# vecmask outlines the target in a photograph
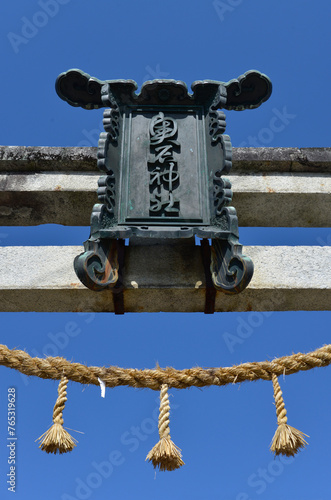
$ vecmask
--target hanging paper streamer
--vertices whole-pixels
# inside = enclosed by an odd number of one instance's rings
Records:
[[[160,397],[160,409],[158,427],[160,440],[147,455],[146,460],[151,461],[155,469],[158,467],[162,471],[166,470],[171,471],[176,469],[184,465],[181,455],[181,450],[171,441],[169,423],[170,409],[168,391],[168,384],[163,384],[161,388]]]
[[[278,426],[271,444],[271,451],[275,453],[276,456],[280,454],[288,456],[293,456],[302,448],[308,444],[303,437],[310,437],[287,424],[287,413],[281,391],[277,376],[272,373],[272,378],[277,417]]]
[[[77,442],[63,427],[63,421],[62,414],[65,407],[65,402],[67,401],[66,392],[68,381],[67,377],[62,377],[58,387],[58,397],[53,410],[53,425],[35,441],[40,441],[40,448],[48,453],[60,454],[70,452],[76,446],[75,442]]]
[[[100,383],[101,393],[101,397],[104,398],[105,398],[105,394],[106,386],[103,380],[101,380],[98,376],[99,385]]]

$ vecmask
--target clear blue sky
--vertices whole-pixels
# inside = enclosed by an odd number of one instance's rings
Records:
[[[255,111],[227,112],[227,129],[234,146],[324,147],[329,145],[329,103],[326,96],[330,79],[329,52],[329,2],[298,0],[227,0],[217,2],[203,0],[157,1],[16,0],[1,3],[1,141],[2,145],[47,146],[96,146],[103,112],[72,108],[58,98],[53,87],[58,73],[77,67],[100,79],[131,78],[140,86],[145,79],[168,77],[185,81],[189,85],[197,79],[229,80],[252,68],[267,73],[273,83],[273,93],[269,101]],[[64,414],[65,426],[85,433],[72,433],[80,442],[72,454],[51,456],[40,451],[34,440],[50,426],[58,383],[23,376],[2,366],[0,372],[0,498],[10,498],[5,482],[8,471],[6,440],[6,398],[8,387],[15,387],[18,399],[17,500],[36,499],[63,500],[90,499],[227,500],[329,500],[331,496],[329,476],[331,456],[330,417],[330,369],[320,369],[291,376],[281,381],[290,424],[310,435],[309,447],[292,460],[274,460],[268,446],[277,427],[271,383],[262,381],[223,388],[171,390],[171,436],[182,450],[185,466],[176,472],[156,473],[144,458],[158,440],[155,420],[158,392],[121,388],[106,391],[106,399],[101,399],[99,388],[69,383],[67,404]],[[196,366],[225,366],[311,350],[330,342],[330,312],[296,312],[264,314],[251,312],[218,314],[128,314],[120,318],[109,314],[1,314],[1,343],[23,349],[33,355],[57,355],[86,364],[152,368],[157,364],[182,368]],[[35,228],[0,228],[0,245],[81,244],[88,236],[90,229],[46,226]],[[331,229],[266,229],[242,228],[240,234],[242,244],[323,245],[331,243]],[[226,332],[238,336],[244,329],[247,338],[230,349],[225,342]],[[270,126],[276,113],[284,116],[284,127],[277,133]]]

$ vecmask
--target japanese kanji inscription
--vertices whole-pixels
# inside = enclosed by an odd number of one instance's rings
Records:
[[[193,82],[191,95],[183,82],[172,80],[155,80],[145,82],[137,95],[137,84],[131,80],[99,80],[75,69],[59,75],[56,84],[56,90],[59,96],[73,106],[89,109],[106,108],[103,121],[105,131],[100,134],[97,165],[104,175],[99,178],[97,192],[100,203],[94,205],[91,217],[91,235],[84,245],[85,251],[75,259],[74,267],[79,278],[89,289],[98,290],[115,287],[118,279],[117,241],[132,237],[171,239],[197,237],[212,240],[211,253],[211,274],[214,287],[226,293],[239,293],[246,287],[253,275],[253,262],[242,254],[238,231],[238,220],[235,208],[231,205],[232,197],[231,182],[222,175],[229,173],[232,165],[232,149],[229,135],[224,135],[226,124],[223,109],[239,111],[258,107],[270,97],[272,86],[268,77],[256,71],[250,71],[236,79],[226,83],[208,80]]]

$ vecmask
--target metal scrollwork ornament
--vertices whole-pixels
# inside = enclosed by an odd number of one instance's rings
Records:
[[[154,80],[143,83],[140,93],[136,93],[137,85],[133,80],[98,80],[76,69],[60,74],[56,82],[56,91],[60,97],[71,105],[90,110],[105,107],[103,123],[105,131],[100,134],[97,165],[103,174],[99,179],[97,192],[99,201],[92,209],[90,237],[85,244],[85,251],[75,259],[74,267],[80,280],[90,289],[101,290],[117,286],[119,269],[116,242],[125,238],[189,238],[195,236],[212,241],[210,270],[214,288],[229,294],[239,293],[248,285],[253,274],[253,264],[250,258],[243,255],[238,233],[238,220],[235,208],[231,206],[232,200],[231,182],[222,176],[229,173],[232,165],[232,150],[230,137],[224,133],[226,126],[224,110],[240,110],[257,108],[270,97],[272,88],[269,78],[257,71],[250,71],[227,83],[209,80],[197,81],[192,84],[192,93],[188,92],[185,82],[171,80]]]

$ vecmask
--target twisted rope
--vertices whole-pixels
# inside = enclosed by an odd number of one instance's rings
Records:
[[[158,425],[160,440],[147,455],[146,460],[151,461],[155,469],[158,467],[162,471],[166,470],[171,471],[181,467],[184,463],[181,456],[181,450],[172,441],[170,435],[169,419],[170,415],[170,408],[168,392],[168,387],[165,383],[161,388],[160,395],[160,409]]]
[[[189,387],[222,386],[229,384],[241,383],[245,381],[272,380],[273,373],[278,376],[284,374],[288,375],[318,367],[324,367],[331,364],[331,343],[307,354],[299,353],[275,359],[271,362],[267,361],[247,363],[230,367],[210,368],[204,369],[200,367],[178,370],[169,367],[164,369],[158,368],[151,370],[126,369],[113,366],[103,367],[88,366],[77,363],[72,363],[61,357],[32,358],[25,351],[17,350],[10,350],[6,345],[0,345],[0,365],[15,369],[26,375],[31,375],[46,379],[59,379],[63,376],[74,382],[85,384],[99,385],[98,378],[102,379],[107,387],[128,386],[139,388],[147,388],[159,391],[164,383],[173,388],[184,389]]]
[[[275,404],[276,408],[277,420],[278,425],[285,424],[287,424],[287,412],[285,408],[285,404],[282,396],[282,392],[278,381],[278,377],[274,374],[273,373],[272,378],[274,393]]]
[[[59,452],[60,454],[70,452],[76,445],[76,441],[63,427],[63,412],[67,398],[67,393],[66,391],[68,382],[68,378],[62,377],[58,387],[58,397],[54,406],[53,413],[53,425],[35,441],[41,442],[39,448],[48,453],[55,453]]]
[[[170,440],[170,429],[169,425],[170,421],[170,408],[168,392],[168,387],[165,383],[161,388],[160,397],[160,412],[159,416],[158,425],[159,435],[160,439],[168,437]]]
[[[58,423],[62,425],[64,423],[62,414],[65,407],[65,403],[67,400],[67,395],[66,388],[67,390],[68,379],[65,377],[63,377],[60,382],[58,388],[58,397],[53,410],[53,423]]]
[[[280,454],[288,456],[294,456],[300,449],[305,447],[308,444],[303,437],[308,437],[307,435],[287,424],[287,415],[281,389],[278,380],[277,376],[273,373],[272,378],[277,418],[277,422],[278,426],[272,441],[270,449],[276,456]]]

